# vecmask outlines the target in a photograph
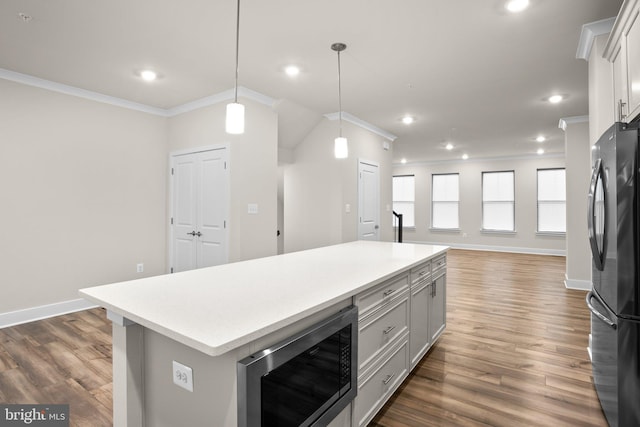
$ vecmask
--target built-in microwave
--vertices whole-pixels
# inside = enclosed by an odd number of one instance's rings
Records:
[[[357,307],[351,306],[293,336],[275,345],[254,354],[237,363],[238,393],[238,426],[243,427],[270,427],[325,426],[354,399],[357,393]]]

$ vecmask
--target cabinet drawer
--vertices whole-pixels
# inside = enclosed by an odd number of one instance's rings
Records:
[[[409,293],[404,291],[404,297],[396,299],[368,315],[360,318],[359,323],[358,366],[360,372],[378,356],[390,346],[402,335],[406,333],[409,329],[410,314],[409,305]]]
[[[367,424],[384,404],[389,396],[393,393],[406,377],[408,370],[408,341],[406,335],[403,340],[397,345],[393,346],[383,357],[383,362],[375,368],[364,374],[362,378],[358,380],[358,395],[353,403],[354,422],[353,426],[363,426]]]
[[[356,296],[355,303],[358,307],[361,318],[369,311],[374,309],[381,305],[394,299],[404,291],[408,289],[409,281],[409,274],[404,275],[399,277],[395,277],[379,285]]]
[[[446,270],[447,263],[446,262],[446,255],[444,255],[438,258],[437,258],[432,261],[432,276],[434,276],[435,277],[438,272]]]
[[[431,274],[431,262],[428,262],[412,269],[411,272],[411,283],[414,284],[428,279]]]

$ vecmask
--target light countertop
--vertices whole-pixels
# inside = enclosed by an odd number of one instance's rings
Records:
[[[172,274],[158,276],[83,289],[78,292],[82,297],[132,321],[212,356],[216,356],[239,347],[349,298],[362,291],[418,264],[445,252],[449,247],[430,245],[382,242],[357,241],[348,243]]]

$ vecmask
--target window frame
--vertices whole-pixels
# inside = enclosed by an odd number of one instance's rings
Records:
[[[566,221],[566,207],[567,203],[566,192],[566,167],[552,167],[548,168],[540,168],[536,169],[536,235],[550,235],[561,236],[566,235],[566,230],[567,226]],[[555,170],[563,170],[565,174],[565,196],[563,202],[557,201],[546,201],[546,203],[564,203],[565,209],[565,218],[564,231],[560,231],[540,230],[540,210],[539,187],[539,173],[542,171],[552,171]]]
[[[516,208],[516,189],[515,170],[497,170],[495,171],[482,171],[481,174],[481,232],[484,233],[509,234],[516,234],[516,214],[515,216]],[[484,189],[485,175],[488,174],[495,174],[499,173],[512,173],[513,189],[512,198],[511,202],[512,204],[512,217],[513,229],[495,229],[485,228],[485,202],[492,203],[503,202],[505,201],[485,201]]]
[[[450,173],[431,173],[431,219],[430,230],[435,231],[460,231],[460,172],[452,172]],[[441,203],[444,201],[434,201],[434,176],[448,176],[450,175],[457,175],[458,196],[456,201],[457,205],[457,227],[438,227],[434,226],[434,203]]]
[[[415,174],[401,174],[397,175],[392,175],[392,213],[394,210],[394,204],[396,201],[394,197],[393,190],[393,178],[399,178],[412,177],[414,182],[414,187],[413,200],[411,201],[413,209],[413,217],[414,221],[413,225],[406,225],[403,221],[403,229],[415,229],[416,225],[415,216],[416,211],[415,207],[416,201],[416,194],[415,187],[416,181]],[[393,225],[394,229],[398,227],[393,220]],[[392,214],[392,218],[396,218]],[[407,202],[405,201],[398,201],[401,202]]]

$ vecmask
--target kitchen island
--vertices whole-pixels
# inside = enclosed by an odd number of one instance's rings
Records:
[[[416,278],[430,277],[431,260],[444,260],[448,247],[442,246],[357,241],[338,245],[190,271],[95,287],[80,290],[81,296],[104,307],[113,323],[114,405],[114,426],[149,426],[196,425],[237,426],[237,396],[236,361],[296,333],[352,304],[359,305],[362,322],[383,316],[383,306],[405,307],[406,324],[386,345],[396,346],[409,343],[410,284],[427,283]],[[173,360],[192,369],[192,392],[173,384]],[[375,290],[388,283],[395,286],[393,295],[381,305],[370,297]],[[385,347],[360,365],[365,371],[379,368],[377,360],[389,348]],[[353,418],[349,410],[337,418],[336,425],[350,426]],[[432,297],[437,286],[429,283]]]

